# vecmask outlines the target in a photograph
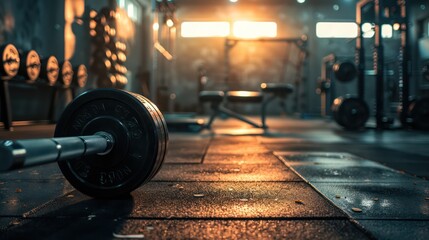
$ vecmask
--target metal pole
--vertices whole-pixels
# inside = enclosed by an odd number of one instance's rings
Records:
[[[356,44],[355,63],[357,66],[357,76],[358,98],[362,100],[364,100],[365,82],[365,51],[363,43],[364,38],[363,40],[362,24],[363,20],[362,19],[362,6],[358,4],[356,8],[356,22],[358,26],[358,36],[356,40]]]

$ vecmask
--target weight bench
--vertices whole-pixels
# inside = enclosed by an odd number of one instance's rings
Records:
[[[264,101],[262,104],[261,109],[262,107],[261,114],[261,120],[263,128],[269,128],[266,124],[266,111],[267,105],[275,99],[278,98],[280,99],[280,104],[285,112],[286,112],[285,107],[285,101],[288,95],[289,95],[294,92],[294,88],[291,84],[285,83],[263,83],[259,86],[261,86],[261,91],[267,95],[269,95]]]
[[[263,94],[259,92],[255,91],[228,91],[225,93],[222,91],[200,91],[199,98],[202,103],[207,102],[211,103],[211,108],[213,111],[208,122],[205,127],[210,129],[213,122],[218,115],[222,113],[247,123],[257,128],[263,127],[240,114],[233,111],[223,106],[223,102],[226,101],[234,103],[259,103],[263,101]]]
[[[261,88],[262,92],[256,91],[229,91],[225,92],[221,91],[201,91],[199,95],[200,102],[209,102],[213,111],[205,127],[210,129],[213,122],[218,115],[222,113],[242,121],[257,128],[268,128],[265,122],[266,120],[266,113],[267,105],[276,98],[280,98],[284,101],[289,94],[293,92],[293,88],[290,84],[276,83],[262,83]],[[262,103],[261,107],[261,120],[262,124],[259,124],[247,118],[246,117],[227,108],[223,105],[224,101],[234,103]],[[269,95],[268,97],[264,97],[264,95]]]

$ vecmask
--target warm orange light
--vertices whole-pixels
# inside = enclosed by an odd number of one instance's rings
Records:
[[[225,37],[229,35],[230,31],[230,27],[228,22],[183,22],[181,25],[181,36],[185,38],[202,37]]]
[[[233,34],[235,37],[242,38],[255,38],[272,37],[276,37],[277,35],[277,24],[274,22],[265,22],[245,21],[236,21],[233,25]]]
[[[155,50],[156,48],[167,60],[171,61],[173,58],[173,56],[158,42],[154,43]]]
[[[95,28],[97,25],[96,21],[94,20],[90,20],[89,27],[90,25],[90,29],[95,29]]]
[[[394,23],[393,26],[393,30],[397,31],[398,30],[400,29],[400,24],[398,23]]]
[[[91,10],[89,14],[90,16],[90,18],[95,18],[97,15],[97,11],[93,10]]]
[[[166,25],[171,28],[172,26],[173,28],[174,24],[173,20],[169,19],[166,21]]]
[[[106,53],[106,56],[110,58],[112,54],[112,53],[108,48],[105,53]]]
[[[109,60],[105,60],[104,63],[107,69],[110,69],[111,67],[111,62]]]
[[[127,14],[127,12],[122,9],[118,8],[114,14],[116,17],[116,26],[115,33],[116,31],[116,36],[121,39],[133,39],[133,38],[135,34],[135,25],[134,23]]]

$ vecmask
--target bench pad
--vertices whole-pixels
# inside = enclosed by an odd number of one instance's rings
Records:
[[[262,102],[263,98],[263,94],[257,91],[228,91],[226,95],[228,101],[231,102],[250,103],[258,103]]]
[[[261,89],[262,91],[267,93],[282,94],[289,94],[293,92],[294,91],[294,87],[290,84],[286,83],[262,83],[261,85]]]

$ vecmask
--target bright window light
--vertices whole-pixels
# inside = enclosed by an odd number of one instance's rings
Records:
[[[230,26],[228,22],[183,22],[181,25],[181,36],[185,38],[204,37],[225,37],[229,35],[230,31]]]
[[[368,23],[363,23],[362,25],[362,29],[363,37],[366,38],[370,38],[374,37],[375,33],[374,29],[374,24]],[[388,24],[383,24],[381,27],[381,32],[382,38],[392,38],[393,36],[393,30],[392,25]]]
[[[385,38],[392,38],[393,34],[393,32],[392,25],[388,24],[383,24],[381,28],[382,37]]]
[[[316,34],[318,38],[356,38],[357,36],[358,31],[358,27],[356,23],[352,22],[318,22],[316,25]]]
[[[372,38],[375,34],[375,32],[373,28],[374,28],[374,25],[370,23],[363,23],[362,26],[362,33],[364,38]]]
[[[235,37],[242,38],[253,38],[272,37],[276,37],[277,35],[277,24],[274,22],[262,22],[242,21],[235,21],[233,27],[233,34]]]

